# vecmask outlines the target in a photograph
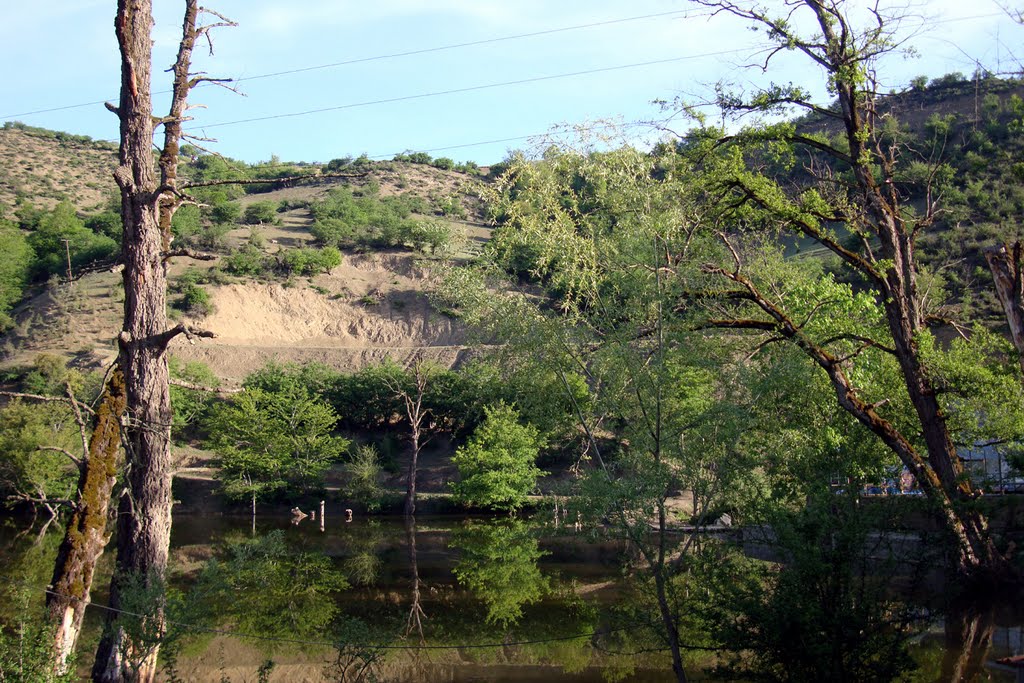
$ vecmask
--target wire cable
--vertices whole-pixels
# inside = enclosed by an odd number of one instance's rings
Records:
[[[425,54],[508,41],[630,22],[679,15],[683,19],[698,16],[711,16],[706,12],[687,14],[685,9],[616,19],[512,35],[398,52],[351,59],[330,63],[261,74],[235,79],[236,83],[284,76],[349,65]],[[91,106],[97,106],[116,98],[102,100],[62,106],[0,116],[0,120]],[[171,90],[162,90],[152,94],[168,94]]]
[[[395,97],[300,111],[222,122],[192,127],[185,130],[198,130],[303,116],[334,111],[456,94],[581,76],[678,62],[716,56],[722,56],[747,51],[747,47],[732,49],[615,66],[508,81]]]
[[[636,16],[513,35],[393,53],[384,54],[324,64],[238,78],[235,82],[249,81],[302,73],[348,65],[430,53],[539,36],[648,19],[677,16],[682,19],[711,15],[707,13],[686,14],[684,10],[675,11]],[[0,115],[0,119],[6,120],[91,106],[98,106],[118,98],[108,99],[34,110],[20,113]],[[1002,12],[956,17],[937,20],[928,23],[935,25],[1005,16]],[[169,94],[171,90],[161,90],[152,94]]]
[[[680,15],[679,19],[685,19],[703,16],[712,16],[707,12],[688,14],[683,10],[672,11],[597,22],[514,35],[427,48],[354,59],[314,66],[298,68],[248,77],[240,77],[235,82],[241,82],[294,74],[348,65],[401,57],[412,56],[449,50],[495,43],[577,30],[623,23],[640,20]]]

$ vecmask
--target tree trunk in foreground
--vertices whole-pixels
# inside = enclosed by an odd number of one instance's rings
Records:
[[[102,394],[93,423],[93,430],[80,478],[78,506],[72,514],[56,559],[50,592],[47,596],[47,611],[54,628],[55,671],[58,675],[66,673],[68,660],[75,648],[88,602],[96,564],[109,538],[106,531],[111,493],[116,482],[118,462],[121,445],[121,421],[126,405],[124,377],[116,366]]]
[[[121,102],[116,112],[120,120],[120,165],[114,174],[121,191],[123,232],[122,250],[125,309],[123,329],[119,337],[119,364],[124,373],[130,422],[126,431],[127,493],[120,498],[117,520],[117,560],[108,603],[113,610],[124,609],[124,590],[128,584],[159,595],[167,562],[171,520],[171,483],[170,438],[171,410],[166,346],[173,335],[168,334],[166,312],[166,281],[163,240],[158,217],[160,200],[152,155],[154,125],[151,98],[152,0],[119,0],[115,28],[122,59]],[[110,611],[92,673],[95,681],[152,681],[155,674],[158,643],[135,643],[123,627],[116,624],[117,612]],[[164,617],[162,599],[146,607],[151,621],[146,630],[160,634]]]

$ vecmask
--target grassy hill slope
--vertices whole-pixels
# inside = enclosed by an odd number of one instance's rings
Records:
[[[489,235],[478,193],[481,177],[406,161],[361,164],[362,178],[270,183],[223,196],[210,194],[198,198],[209,205],[198,212],[198,233],[179,236],[182,242],[215,256],[211,262],[177,258],[170,265],[172,314],[214,332],[218,337],[192,345],[178,339],[172,352],[181,359],[207,362],[218,376],[235,383],[270,360],[305,362],[314,360],[349,371],[390,356],[401,363],[421,354],[451,366],[465,354],[464,334],[454,321],[433,310],[426,296],[439,265],[472,257]],[[27,365],[40,353],[60,354],[81,367],[99,368],[114,359],[123,298],[119,274],[103,267],[82,276],[69,283],[58,274],[27,289],[27,297],[11,311],[14,324],[0,339],[0,363],[6,367]],[[0,131],[0,201],[9,217],[19,213],[26,202],[40,209],[50,209],[60,201],[70,201],[81,217],[101,209],[116,189],[111,176],[117,155],[108,145],[61,133],[10,126]],[[451,244],[437,255],[422,247],[349,245],[340,264],[326,272],[280,271],[296,250],[316,254],[322,245],[313,234],[313,209],[341,188],[371,204],[405,195],[418,209],[407,220],[437,224],[450,233]],[[240,274],[231,270],[228,259],[242,251],[263,260],[262,271]],[[209,207],[225,201],[236,205],[237,220],[217,225],[210,220]],[[274,209],[270,220],[244,220],[248,207],[270,204]],[[194,160],[183,165],[183,175],[198,177],[213,163]],[[245,164],[215,161],[232,172]],[[184,301],[191,295],[203,299],[201,307]],[[317,171],[317,167],[304,167],[299,172]]]

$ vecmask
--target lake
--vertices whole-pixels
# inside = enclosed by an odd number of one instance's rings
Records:
[[[171,595],[171,642],[161,652],[167,678],[188,681],[256,681],[260,665],[272,660],[267,681],[543,681],[547,683],[673,680],[670,661],[658,636],[656,615],[644,602],[643,583],[627,580],[642,567],[625,542],[599,530],[581,530],[501,517],[419,517],[413,526],[393,517],[357,517],[349,523],[329,510],[325,525],[308,518],[296,525],[287,517],[238,517],[214,515],[176,515],[172,532]],[[913,632],[911,650],[920,667],[910,680],[1013,680],[1013,674],[992,669],[994,659],[1024,651],[1021,604],[1010,597],[979,609],[948,615],[921,606],[922,622]],[[7,583],[2,589],[2,617],[9,622],[19,610],[19,592],[32,611],[40,607],[60,533],[24,533],[28,521],[8,519],[0,532]],[[715,653],[702,650],[696,636],[686,656],[691,680],[702,680],[702,669],[714,661]],[[92,608],[81,648],[88,660],[100,630],[101,609]],[[92,601],[104,605],[112,560],[108,551],[99,570]]]

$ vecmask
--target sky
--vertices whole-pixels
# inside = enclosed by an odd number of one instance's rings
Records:
[[[790,53],[778,56],[763,74],[766,38],[740,21],[679,0],[211,0],[208,5],[239,25],[214,31],[212,57],[205,46],[196,52],[194,68],[214,77],[236,78],[238,93],[214,86],[195,89],[188,132],[217,140],[203,145],[218,153],[251,163],[270,160],[324,162],[347,155],[387,159],[402,151],[420,151],[484,165],[504,159],[511,149],[538,150],[554,137],[613,135],[641,145],[688,126],[656,102],[682,98],[693,104],[708,100],[719,81],[747,91],[770,81],[802,85],[827,102],[821,71]],[[119,59],[113,28],[115,0],[6,0],[0,29],[0,62],[7,66],[0,87],[0,119],[111,140],[117,138],[117,123],[101,101],[118,101]],[[917,55],[892,54],[877,66],[884,89],[902,89],[917,75],[972,74],[978,65],[994,71],[1014,72],[1024,60],[1024,28],[1013,23],[993,0],[901,0],[908,15],[901,34]],[[170,67],[180,38],[182,1],[154,0],[154,92],[170,88]],[[166,95],[156,95],[157,114],[167,107]],[[849,0],[857,12],[868,0]]]

